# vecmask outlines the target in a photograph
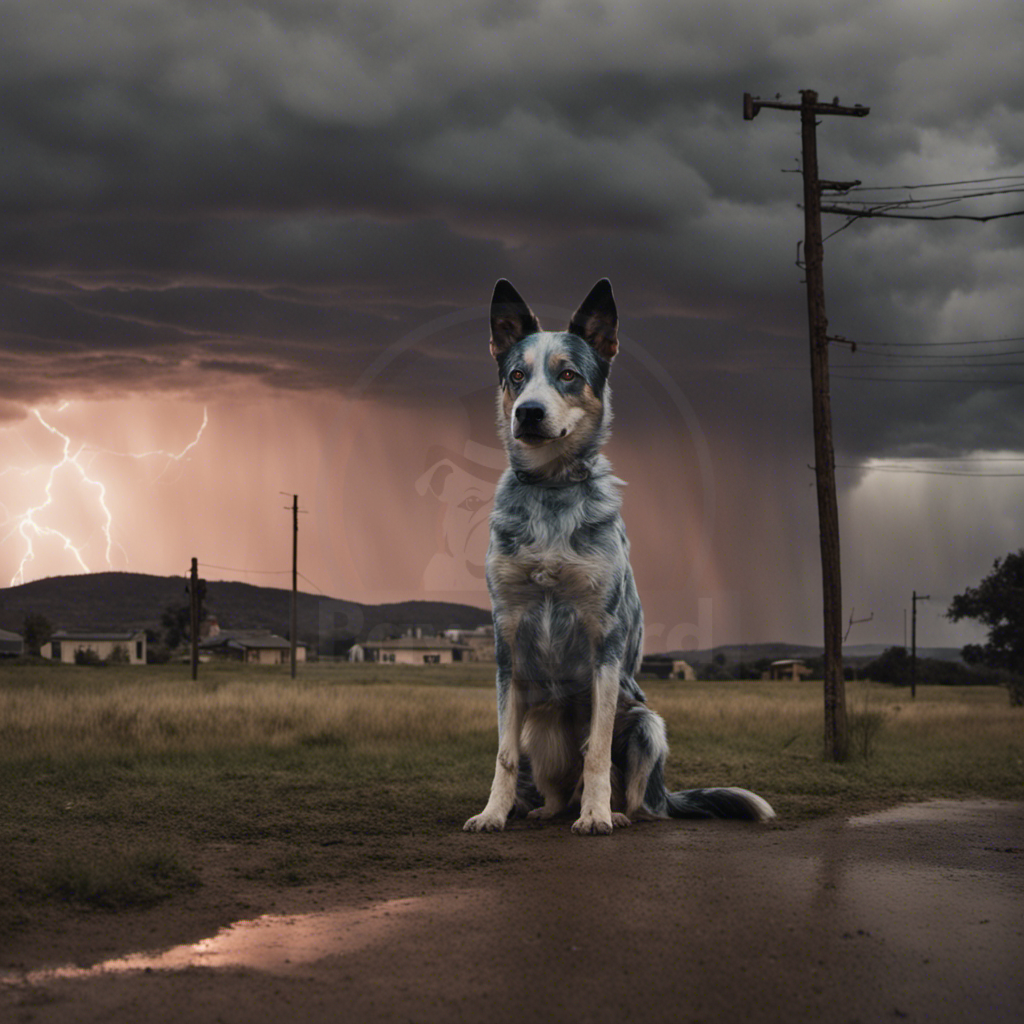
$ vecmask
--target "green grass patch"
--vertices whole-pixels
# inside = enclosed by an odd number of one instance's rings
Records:
[[[175,895],[193,891],[201,885],[198,874],[183,862],[176,852],[144,848],[119,851],[67,851],[41,869],[38,886],[40,896],[109,911],[151,907]]]

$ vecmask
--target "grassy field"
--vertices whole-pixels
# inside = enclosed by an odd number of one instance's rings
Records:
[[[9,921],[40,900],[67,900],[107,908],[147,905],[199,885],[216,851],[230,851],[231,871],[240,879],[281,887],[421,868],[438,855],[423,850],[423,840],[458,835],[462,822],[485,802],[496,746],[492,667],[471,665],[430,668],[335,664],[302,666],[294,682],[283,669],[202,666],[195,684],[183,666],[14,666],[0,676],[0,862],[7,864],[0,886]],[[821,686],[809,683],[691,683],[647,681],[648,699],[668,722],[672,752],[666,774],[672,788],[729,783],[753,787],[774,804],[782,824],[935,796],[1024,798],[1024,708],[1010,708],[1005,689],[920,687],[914,702],[907,691],[865,683],[847,684],[854,755],[842,766],[821,761],[822,703]],[[479,838],[451,844],[448,867],[502,857],[495,843]]]

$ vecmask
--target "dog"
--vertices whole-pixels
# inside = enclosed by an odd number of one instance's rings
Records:
[[[649,706],[635,679],[642,655],[643,615],[629,560],[629,545],[620,511],[620,485],[601,449],[608,436],[611,417],[609,371],[618,350],[618,316],[609,280],[599,280],[572,317],[566,332],[544,332],[531,309],[507,280],[498,280],[492,298],[490,351],[498,366],[498,427],[510,462],[498,484],[491,514],[486,573],[494,620],[499,744],[491,792],[484,810],[464,823],[466,832],[500,831],[513,813],[544,820],[579,807],[573,833],[603,836],[640,818],[734,818],[761,821],[775,816],[765,799],[745,789],[729,787],[668,792],[663,779],[668,748],[664,722]]]

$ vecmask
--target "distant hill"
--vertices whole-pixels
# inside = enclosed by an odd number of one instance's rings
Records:
[[[44,615],[56,630],[121,630],[150,629],[162,635],[161,617],[166,608],[188,606],[187,581],[182,577],[165,577],[123,572],[108,572],[47,578],[0,590],[0,628],[20,632],[27,612]],[[471,629],[491,622],[489,611],[456,603],[415,601],[378,605],[367,605],[300,592],[297,600],[298,639],[327,654],[346,648],[356,639],[364,639],[372,631],[383,633],[419,626],[441,630],[451,628]],[[267,629],[286,637],[289,631],[291,591],[238,582],[207,582],[205,610],[216,618],[222,629]]]
[[[724,645],[708,649],[670,652],[671,657],[684,660],[692,664],[711,663],[718,654],[724,655],[728,664],[743,662],[750,664],[759,660],[806,659],[823,656],[823,647],[773,642],[774,643]],[[865,663],[876,658],[892,645],[847,645],[843,649],[844,660],[853,663]],[[917,647],[918,657],[947,661],[961,661],[960,648],[952,647]]]

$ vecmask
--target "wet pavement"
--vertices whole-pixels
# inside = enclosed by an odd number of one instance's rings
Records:
[[[511,860],[409,885],[409,893],[362,906],[347,902],[319,913],[267,915],[235,923],[198,942],[169,949],[133,952],[93,965],[55,965],[29,972],[0,970],[0,1021],[276,1021],[287,1015],[310,1021],[851,1021],[1021,1021],[1024,1008],[1024,803],[932,801],[854,818],[791,827],[714,823],[644,823],[606,838],[573,838],[564,824],[516,828],[502,835],[465,836],[460,843],[500,844]]]

